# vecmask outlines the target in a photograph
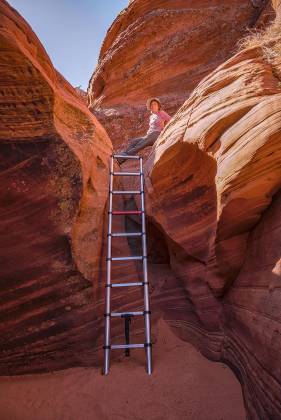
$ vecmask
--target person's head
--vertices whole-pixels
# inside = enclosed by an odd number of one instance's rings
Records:
[[[157,98],[149,98],[146,105],[147,105],[147,109],[153,112],[157,112],[158,111],[162,108],[160,100]]]

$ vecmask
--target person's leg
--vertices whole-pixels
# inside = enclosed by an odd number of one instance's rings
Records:
[[[151,146],[155,143],[155,142],[159,136],[161,132],[155,131],[151,133],[147,136],[146,146],[144,147]]]
[[[130,143],[129,144],[125,150],[120,152],[119,154],[122,155],[126,156],[127,155],[132,155],[133,153],[131,152],[136,145],[140,142],[142,142],[144,137],[139,137],[135,138],[129,139]],[[120,164],[124,163],[126,159],[121,157],[119,158],[117,158],[117,160],[119,163]]]
[[[140,150],[148,146],[152,146],[160,134],[160,132],[157,132],[155,131],[143,137],[139,138],[139,141],[131,147],[128,148],[126,152],[129,154],[135,154]]]
[[[127,154],[133,155],[144,146],[141,146],[145,143],[146,137],[147,136],[143,136],[138,139],[138,141],[133,144],[129,146],[126,152],[127,152]]]
[[[138,142],[143,140],[143,137],[137,137],[135,138],[129,139],[129,144],[128,144],[126,149],[120,152],[119,154],[124,155],[130,154],[130,151]],[[120,158],[119,160],[123,162],[125,160]]]
[[[138,143],[143,141],[144,137],[145,136],[141,136],[141,137],[134,138],[130,140],[129,145],[128,144],[126,151],[125,149],[125,153],[130,153],[130,150],[134,148]]]
[[[156,140],[159,136],[161,132],[155,131],[145,136],[133,139],[133,140],[124,152],[121,152],[121,154],[128,155],[134,155],[140,150],[148,146],[149,146],[153,145]],[[119,158],[117,159],[119,163],[120,164],[121,164],[126,160],[125,157],[123,158]]]

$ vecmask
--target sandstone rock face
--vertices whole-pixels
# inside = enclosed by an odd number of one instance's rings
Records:
[[[281,1],[279,0],[272,0],[272,3],[275,10],[279,12],[280,7],[281,3]]]
[[[281,277],[281,256],[280,252],[281,238],[280,214],[281,208],[281,196],[280,191],[274,198],[272,204],[266,212],[260,222],[251,234],[248,244],[248,251],[241,271],[223,302],[224,310],[224,327],[227,337],[221,358],[237,369],[238,377],[245,383],[244,394],[246,406],[252,418],[259,419],[264,418],[277,419],[281,417],[280,381],[281,359],[280,351],[281,345],[281,313],[280,309],[281,295],[280,281]]]
[[[0,374],[15,374],[62,368],[82,364],[93,364],[96,358],[93,343],[97,342],[98,329],[97,306],[97,291],[93,286],[93,281],[97,282],[102,241],[103,221],[108,191],[108,157],[111,152],[111,142],[105,130],[91,113],[72,87],[54,68],[40,42],[25,21],[3,0],[0,4],[0,157],[1,258],[0,301]]]
[[[79,95],[82,100],[86,103],[87,103],[87,94],[84,90],[79,87],[76,87],[75,89],[76,91]]]
[[[113,144],[118,149],[122,143],[127,143],[128,138],[144,134],[147,130],[149,114],[145,107],[146,99],[151,96],[159,96],[167,110],[172,116],[183,103],[200,80],[233,54],[237,42],[249,27],[254,26],[268,1],[252,2],[248,0],[214,0],[208,1],[176,0],[172,2],[168,0],[135,0],[119,14],[109,29],[102,46],[98,64],[89,84],[88,91],[90,108],[110,132]]]
[[[1,214],[1,267],[0,296],[1,335],[0,340],[0,375],[29,373],[61,369],[72,366],[100,365],[99,352],[103,343],[104,317],[104,295],[106,240],[106,209],[108,194],[108,161],[112,146],[106,131],[88,109],[80,95],[54,68],[41,44],[29,26],[5,1],[0,2],[0,31],[1,64],[0,77],[0,123],[1,188],[0,192]],[[167,250],[162,248],[150,260],[150,270],[154,278],[150,293],[154,303],[153,322],[161,315],[161,298],[165,303],[172,284],[174,294],[183,305],[185,300],[182,287],[175,280],[170,268]],[[143,295],[140,287],[129,290],[117,290],[112,293],[112,310],[120,311],[135,308],[143,308]],[[112,273],[115,280],[130,281],[142,280],[140,266],[133,264],[121,264],[115,264]],[[113,255],[130,255],[140,251],[140,243],[113,240]],[[116,231],[135,230],[139,221],[120,217],[113,226]],[[114,342],[124,342],[123,324],[113,319],[111,335]],[[133,322],[132,340],[143,342],[143,324],[141,319]],[[147,227],[153,231],[150,248],[157,244],[158,249],[162,238],[154,227]],[[116,209],[122,208],[125,203],[120,200],[115,200]],[[166,282],[170,283],[166,291],[160,288]],[[112,360],[121,354],[112,354]]]
[[[168,1],[146,1],[134,0],[119,16],[109,30],[101,51],[100,63],[91,81],[89,90],[91,105],[106,121],[115,145],[119,146],[124,132],[136,135],[144,128],[142,103],[149,95],[157,95],[171,104],[170,113],[177,111],[153,147],[144,150],[148,221],[150,290],[153,321],[161,315],[178,336],[193,343],[209,358],[227,363],[237,375],[242,385],[249,419],[277,419],[281,417],[280,351],[281,343],[281,261],[280,257],[281,111],[280,63],[267,61],[263,47],[250,48],[242,51],[211,72],[217,64],[223,62],[247,25],[254,24],[266,2],[238,1],[234,2],[205,1],[191,2],[175,0],[172,9]],[[102,347],[104,293],[103,268],[105,243],[102,239],[106,228],[104,216],[108,191],[108,157],[111,151],[111,143],[105,131],[72,87],[57,73],[37,38],[21,17],[2,0],[0,35],[1,60],[0,75],[1,129],[0,133],[1,175],[1,266],[0,299],[1,307],[0,374],[17,374],[64,368],[70,366],[98,364],[97,350]],[[129,292],[118,292],[112,297],[113,310],[142,309],[141,291],[132,288]],[[114,279],[137,280],[140,273],[139,266],[114,266]],[[118,255],[137,254],[139,247],[135,241],[113,243],[113,254]],[[134,231],[139,227],[139,220],[131,218],[115,220],[115,229]],[[116,201],[116,208],[136,209],[140,202],[129,199]],[[112,340],[121,341],[122,325],[112,324]],[[139,321],[133,321],[136,338],[144,326]],[[128,128],[136,118],[136,111],[140,115],[139,125],[130,132]],[[200,38],[203,45],[201,57],[194,54]],[[149,57],[147,44],[153,35],[153,54]],[[186,101],[190,90],[208,73]],[[131,180],[124,180],[123,188],[133,187]],[[126,162],[124,169],[134,169],[133,162]],[[193,55],[184,53],[191,43]],[[222,31],[230,35],[222,41]],[[152,71],[157,77],[147,80]]]
[[[239,53],[218,68],[203,80],[165,128],[150,152],[145,166],[148,197],[148,213],[151,219],[165,235],[172,270],[181,279],[193,308],[193,313],[175,308],[168,311],[164,316],[183,339],[191,340],[209,357],[227,362],[233,369],[243,385],[245,400],[250,418],[279,418],[281,414],[281,388],[279,379],[281,332],[280,211],[281,161],[281,93],[280,82],[274,67],[264,59],[262,48],[256,47]]]
[[[281,234],[280,225],[281,147],[280,142],[281,118],[280,56],[269,62],[262,41],[260,47],[245,49],[227,61],[202,81],[161,134],[154,147],[144,149],[141,153],[146,161],[145,167],[149,223],[155,226],[162,235],[161,242],[169,254],[170,266],[175,276],[159,286],[159,298],[157,305],[162,308],[163,315],[174,331],[184,340],[192,341],[207,357],[225,362],[234,370],[242,385],[249,419],[277,419],[281,417],[281,386],[280,381],[281,349],[281,259],[280,248]],[[136,169],[131,161],[121,166],[125,170]],[[124,183],[126,189],[135,188],[130,181]],[[266,49],[275,43],[267,40]],[[175,293],[177,281],[179,294]]]

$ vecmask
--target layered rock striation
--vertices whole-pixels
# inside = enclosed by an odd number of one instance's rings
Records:
[[[255,25],[269,1],[252,2],[247,0],[232,1],[228,0],[196,1],[177,0],[172,2],[168,0],[135,0],[119,14],[108,31],[101,48],[98,64],[88,85],[89,107],[111,133],[113,145],[117,149],[131,137],[142,135],[147,131],[148,112],[145,107],[146,98],[157,95],[162,101],[166,109],[172,116],[183,103],[200,80],[233,54],[237,43],[248,29]]]
[[[267,418],[277,418],[281,417],[280,382],[278,374],[280,369],[281,323],[280,219],[281,153],[280,137],[281,131],[281,95],[280,62],[276,55],[277,47],[272,40],[265,37],[264,43],[259,39],[255,46],[243,50],[223,64],[201,82],[164,130],[151,150],[146,163],[148,201],[148,213],[151,219],[165,235],[170,254],[170,264],[175,274],[182,279],[187,295],[193,306],[192,314],[176,307],[169,310],[165,317],[173,328],[183,339],[192,340],[208,357],[224,361],[232,367],[242,384],[249,417],[254,419]],[[269,60],[269,47],[274,53],[274,59]]]
[[[170,266],[175,277],[162,285],[157,305],[162,308],[164,317],[175,332],[183,339],[193,342],[207,357],[227,363],[234,371],[242,384],[248,417],[254,419],[281,417],[280,382],[281,315],[280,226],[281,147],[280,143],[281,115],[280,39],[278,35],[279,9],[273,26],[267,29],[264,35],[255,35],[242,50],[203,79],[164,130],[154,146],[141,152],[145,160],[147,210],[150,224],[157,228],[162,247],[168,252]],[[126,170],[133,170],[132,162],[121,165]],[[182,290],[179,295],[174,293],[176,282]],[[125,189],[136,187],[126,180]]]
[[[111,142],[105,130],[81,100],[75,90],[54,68],[42,45],[29,26],[14,9],[2,0],[0,6],[0,173],[1,180],[0,195],[1,264],[0,271],[0,371],[1,375],[37,372],[90,363],[95,359],[93,343],[97,342],[97,307],[95,299],[96,291],[93,287],[93,280],[97,285],[103,234],[103,221],[107,198],[108,157],[111,152]]]
[[[144,128],[143,101],[150,95],[159,95],[174,117],[164,129],[154,146],[143,151],[147,199],[150,288],[153,320],[162,316],[181,339],[192,342],[205,355],[213,360],[225,362],[232,368],[242,385],[248,417],[252,419],[277,419],[281,417],[280,383],[281,313],[280,219],[281,153],[281,90],[279,37],[275,36],[279,19],[279,1],[273,2],[277,12],[275,29],[255,38],[237,54],[225,61],[246,27],[262,21],[268,2],[211,2],[200,1],[191,7],[186,1],[162,1],[153,2],[134,0],[118,17],[109,30],[102,47],[99,64],[89,86],[90,104],[110,130],[114,145],[118,147],[125,133],[136,135]],[[30,28],[17,13],[2,0],[0,36],[1,56],[0,85],[1,129],[0,133],[1,173],[1,274],[0,291],[1,313],[0,374],[16,374],[98,363],[97,351],[102,347],[104,290],[103,265],[106,200],[108,193],[108,157],[111,151],[111,144],[105,130],[87,108],[75,90],[57,73],[40,43]],[[112,298],[113,310],[141,309],[143,295],[133,287],[129,292],[117,292]],[[114,267],[115,279],[140,280],[139,266],[129,265]],[[115,255],[136,254],[139,250],[137,242],[125,241],[112,244]],[[116,220],[115,229],[134,231],[139,228],[139,220],[130,218]],[[116,202],[116,208],[136,209],[140,202],[130,199]],[[112,324],[112,341],[122,340],[122,326]],[[126,178],[122,187],[135,189],[131,181]],[[144,327],[135,320],[136,336]],[[123,169],[134,170],[133,162],[126,162]],[[139,126],[131,128],[139,111]]]

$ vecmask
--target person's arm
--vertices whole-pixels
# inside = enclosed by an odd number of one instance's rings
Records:
[[[172,117],[166,112],[164,111],[162,111],[162,115],[161,113],[163,119],[165,119],[163,120],[167,122],[170,121]]]
[[[172,117],[167,113],[166,112],[162,110],[161,112],[161,116],[164,121],[164,126],[166,126],[167,122],[171,120]]]

